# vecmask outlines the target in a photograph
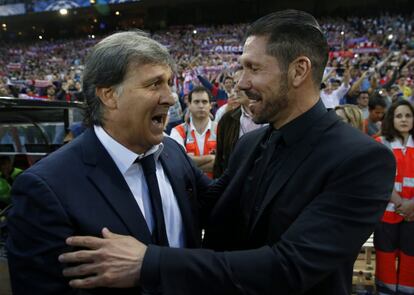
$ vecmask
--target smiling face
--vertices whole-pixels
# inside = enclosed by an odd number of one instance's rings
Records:
[[[129,68],[124,80],[119,86],[105,90],[97,91],[106,107],[105,110],[105,122],[104,127],[107,132],[119,142],[131,150],[137,153],[142,153],[161,142],[163,138],[163,131],[169,107],[174,104],[174,99],[171,92],[170,87],[172,76],[172,72],[169,66],[161,64],[147,64],[143,65],[131,64]]]
[[[409,134],[413,127],[413,114],[411,110],[408,106],[404,105],[400,105],[395,109],[394,113],[394,117],[393,121],[394,127],[400,134],[404,136]]]
[[[275,57],[268,55],[266,51],[267,43],[267,37],[257,36],[249,36],[246,41],[240,61],[243,67],[243,71],[237,86],[246,93],[251,101],[249,106],[252,112],[254,122],[258,124],[267,123],[275,123],[280,117],[282,113],[287,111],[289,107],[287,75],[282,69],[278,61]]]

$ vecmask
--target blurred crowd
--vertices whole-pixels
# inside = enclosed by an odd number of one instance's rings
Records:
[[[358,97],[361,92],[366,92],[369,96],[380,95],[389,103],[398,98],[413,100],[413,66],[414,47],[413,18],[409,17],[384,15],[380,17],[372,18],[351,17],[344,19],[320,19],[321,24],[330,44],[330,59],[325,71],[324,82],[321,86],[321,96],[327,108],[334,108],[338,105],[347,103],[358,104]],[[80,81],[82,73],[84,60],[89,50],[100,38],[88,38],[77,40],[40,41],[32,44],[2,44],[0,51],[0,96],[11,96],[23,98],[53,99],[70,101],[82,100],[81,85]],[[232,77],[238,66],[238,58],[242,51],[243,35],[246,30],[247,24],[214,26],[191,26],[170,27],[166,30],[153,32],[152,37],[168,47],[177,62],[177,73],[174,86],[182,105],[185,109],[185,97],[193,87],[203,83],[203,79],[219,89],[224,89],[224,81],[226,77]],[[219,99],[226,100],[231,93],[228,88]],[[364,116],[368,115],[365,108]]]

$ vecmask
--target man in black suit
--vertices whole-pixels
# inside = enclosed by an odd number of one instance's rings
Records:
[[[205,246],[221,252],[204,249],[195,250],[177,249],[155,246],[146,246],[136,241],[118,251],[133,254],[139,266],[129,270],[140,280],[123,281],[125,287],[137,284],[148,290],[170,295],[257,294],[287,294],[349,295],[351,291],[353,264],[361,246],[373,231],[375,224],[379,221],[391,194],[395,172],[395,161],[388,150],[357,130],[344,123],[332,112],[328,112],[319,98],[319,87],[328,55],[327,42],[316,20],[307,13],[291,9],[270,14],[256,21],[249,29],[241,58],[243,73],[238,85],[252,99],[251,106],[255,123],[270,122],[269,127],[250,132],[239,140],[224,174],[210,190],[210,194],[221,196],[209,219],[210,223],[206,230]],[[120,280],[127,272],[105,262],[93,251],[105,251],[110,242],[92,237],[75,237],[68,240],[69,245],[92,247],[97,250],[82,252],[82,259],[78,258],[79,253],[69,253],[60,257],[65,262],[96,260],[97,262],[66,270],[68,275],[78,274],[89,275],[93,267],[100,267],[100,272],[110,279],[92,277],[71,281],[75,287],[86,288]],[[120,241],[131,239],[119,236]]]
[[[174,65],[166,48],[137,30],[114,34],[104,39],[95,46],[87,60],[83,77],[83,90],[87,99],[89,129],[70,143],[40,161],[16,179],[12,191],[13,207],[8,218],[10,236],[7,244],[13,294],[17,295],[24,294],[113,294],[113,289],[98,288],[87,291],[71,288],[62,273],[64,266],[58,262],[58,255],[73,249],[66,246],[65,239],[72,235],[102,235],[109,239],[114,238],[107,229],[133,237],[147,244],[168,245],[174,247],[201,247],[201,227],[199,223],[197,191],[207,187],[210,181],[194,166],[181,147],[170,138],[163,139],[163,131],[168,109],[174,102],[170,87]],[[140,287],[118,290],[117,294],[141,294]],[[151,173],[145,168],[147,163],[152,167]]]

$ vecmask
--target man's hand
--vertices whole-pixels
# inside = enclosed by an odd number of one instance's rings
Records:
[[[406,221],[414,221],[414,199],[409,199],[411,200],[405,199],[403,199],[401,203],[397,208],[396,212],[403,216]]]
[[[203,157],[208,161],[199,166],[200,169],[204,172],[212,172],[213,170],[215,158],[215,155],[204,155],[206,156],[201,156]]]
[[[78,247],[87,248],[91,250],[82,250],[63,254],[59,256],[59,261],[63,263],[76,263],[80,265],[63,269],[63,275],[67,277],[85,277],[80,279],[72,279],[69,283],[72,288],[93,288],[100,287],[127,288],[137,286],[140,276],[143,259],[147,247],[133,237],[115,234],[104,228],[102,231],[103,238],[87,236],[79,236],[69,237],[66,241],[67,245]]]

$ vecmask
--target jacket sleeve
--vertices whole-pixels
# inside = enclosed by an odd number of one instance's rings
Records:
[[[374,230],[375,225],[380,219],[391,194],[395,173],[395,161],[389,150],[373,142],[361,147],[348,156],[346,160],[339,164],[326,181],[324,188],[303,210],[283,235],[279,241],[272,245],[265,245],[257,249],[219,253],[209,250],[170,249],[156,246],[149,246],[143,262],[142,274],[143,284],[160,287],[165,295],[252,294],[274,294],[275,290],[280,294],[303,294],[336,270],[342,264],[355,258],[364,242]]]
[[[26,172],[19,176],[14,183],[12,191],[12,198],[13,206],[7,220],[8,224],[9,236],[7,243],[8,259],[13,295],[36,294],[61,294],[89,294],[83,291],[72,289],[62,274],[63,266],[57,259],[60,254],[71,250],[65,243],[65,239],[73,234],[73,226],[61,203],[47,183],[38,176],[30,172]]]

